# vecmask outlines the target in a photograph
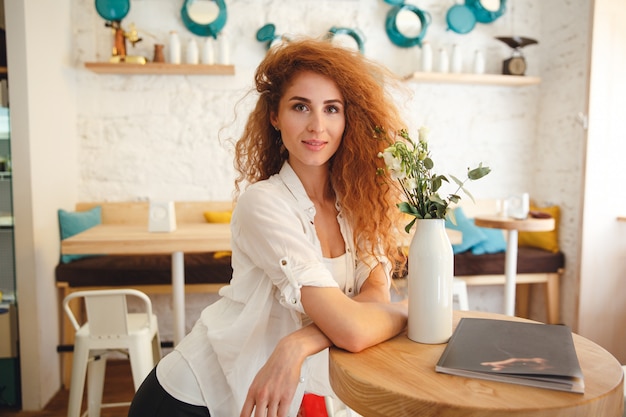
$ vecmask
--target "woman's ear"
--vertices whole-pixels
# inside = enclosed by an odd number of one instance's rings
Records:
[[[270,121],[275,130],[279,130],[278,119],[276,113],[272,112],[270,114]]]

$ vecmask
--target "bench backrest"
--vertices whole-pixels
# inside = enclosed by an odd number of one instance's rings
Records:
[[[463,210],[464,214],[469,218],[473,218],[479,215],[495,215],[499,213],[501,205],[500,200],[494,199],[476,199],[475,203],[474,201],[467,197],[465,197],[460,201],[459,205]]]
[[[102,224],[134,224],[147,225],[149,216],[149,202],[80,202],[76,204],[76,211],[85,211],[97,206],[101,206],[102,210]],[[230,201],[184,201],[182,202],[175,202],[175,211],[177,223],[205,223],[204,212],[209,211],[225,211],[232,210],[234,204]]]

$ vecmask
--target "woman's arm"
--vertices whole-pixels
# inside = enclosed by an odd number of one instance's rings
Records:
[[[382,265],[378,264],[371,272],[361,287],[359,292],[353,299],[360,302],[390,302],[390,294],[387,276]]]
[[[249,417],[256,406],[256,415],[265,416],[266,408],[269,416],[285,416],[289,409],[299,381],[301,367],[306,357],[317,353],[330,346],[332,342],[319,329],[314,323],[292,333],[280,340],[269,359],[256,375],[248,391],[247,397],[240,415],[242,417]]]
[[[332,343],[336,346],[352,352],[357,352],[386,340],[398,334],[407,326],[408,304],[404,302],[391,303],[385,302],[361,302],[348,298],[338,288],[316,287],[309,286],[301,289],[301,300],[307,314]]]
[[[249,417],[254,409],[263,411],[267,410],[268,414],[282,416],[286,415],[296,390],[302,365],[306,357],[315,354],[334,344],[316,324],[311,324],[292,333],[280,340],[269,359],[257,374],[250,387],[240,417]],[[373,269],[369,277],[362,286],[358,295],[352,300],[347,297],[337,288],[326,288],[333,294],[332,298],[337,297],[349,301],[348,305],[359,304],[369,304],[368,310],[374,310],[374,315],[378,317],[379,324],[367,329],[373,333],[373,337],[363,338],[363,340],[379,342],[391,337],[400,332],[406,326],[406,304],[399,303],[393,305],[389,304],[388,280],[381,265]],[[388,321],[389,325],[386,330],[383,317],[389,314]],[[311,301],[316,297],[324,295],[314,292]],[[316,287],[303,287],[302,291],[309,288],[321,289]],[[391,306],[388,310],[382,306],[386,304]],[[302,298],[304,303],[305,296],[303,291]],[[332,313],[327,316],[332,318]]]

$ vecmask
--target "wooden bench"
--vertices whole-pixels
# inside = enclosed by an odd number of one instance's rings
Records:
[[[136,289],[148,294],[171,294],[171,255],[104,255],[84,258],[67,263],[59,263],[55,269],[56,284],[59,291],[59,303],[70,293],[81,290],[92,290],[124,287]],[[228,254],[209,252],[185,254],[185,293],[216,293],[231,280],[232,270]],[[101,207],[101,223],[106,224],[130,224],[148,227],[149,202],[82,202],[76,204],[75,211],[87,211],[97,206]],[[197,201],[195,202],[175,202],[176,224],[207,223],[203,213],[210,211],[218,212],[232,210],[232,202]],[[61,308],[61,350],[71,347],[74,341],[74,330]],[[63,385],[68,388],[71,372],[71,359],[69,354],[63,354]]]

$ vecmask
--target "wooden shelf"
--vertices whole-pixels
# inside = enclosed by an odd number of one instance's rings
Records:
[[[86,62],[85,67],[89,70],[101,74],[124,74],[131,75],[135,74],[139,75],[143,74],[166,75],[235,75],[235,67],[232,65],[181,64],[159,63],[134,64],[128,63]]]
[[[538,77],[505,75],[495,74],[461,74],[441,73],[431,72],[427,73],[421,72],[416,72],[405,77],[406,81],[416,81],[432,83],[448,83],[471,84],[491,85],[514,86],[526,86],[539,84],[542,80]]]

